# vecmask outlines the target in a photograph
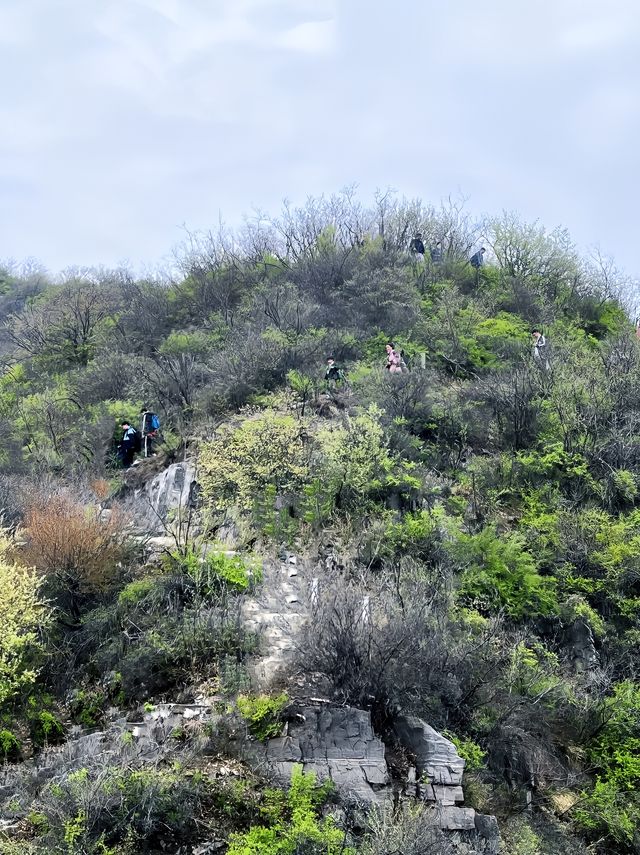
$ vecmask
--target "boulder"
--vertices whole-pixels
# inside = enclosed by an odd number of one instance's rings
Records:
[[[289,781],[294,764],[302,764],[304,771],[314,771],[319,782],[330,779],[343,794],[365,804],[383,803],[392,799],[383,743],[373,734],[369,712],[348,707],[310,706],[299,706],[295,719],[289,720],[287,736],[269,740],[258,752],[258,761],[265,761],[279,779]]]

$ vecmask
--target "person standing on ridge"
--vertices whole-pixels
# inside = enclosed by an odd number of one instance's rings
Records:
[[[136,451],[140,451],[140,434],[128,421],[124,420],[120,423],[123,431],[123,436],[118,448],[118,456],[124,469],[128,469],[132,465]]]
[[[422,236],[420,232],[417,232],[409,245],[409,250],[412,254],[414,261],[420,264],[424,263],[425,247],[422,240]]]
[[[470,265],[477,271],[483,266],[484,262],[484,255],[486,251],[485,247],[481,247],[478,251],[471,256],[469,260]]]
[[[337,366],[332,356],[327,359],[327,365],[324,378],[328,388],[331,383],[336,387],[344,381],[344,373],[342,369]]]
[[[144,456],[149,458],[153,453],[153,446],[158,438],[160,426],[160,421],[158,416],[153,412],[145,408],[141,409],[142,422],[141,431],[144,449]]]
[[[391,374],[402,373],[402,357],[395,349],[395,345],[391,342],[386,345],[387,359],[385,367],[389,372]]]
[[[532,332],[532,337],[534,342],[533,347],[533,355],[534,361],[537,365],[545,370],[549,370],[550,365],[547,357],[546,346],[546,338],[539,330],[535,329]]]

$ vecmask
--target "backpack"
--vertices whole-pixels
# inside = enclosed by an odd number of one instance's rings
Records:
[[[141,452],[142,448],[142,439],[140,431],[134,428],[131,428],[132,432],[132,437],[133,449],[137,453]]]
[[[160,426],[160,421],[158,416],[154,413],[151,417],[151,427],[152,431],[156,431],[159,430]]]

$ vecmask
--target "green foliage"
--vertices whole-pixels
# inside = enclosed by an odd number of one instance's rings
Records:
[[[332,485],[336,506],[340,508],[362,502],[366,497],[384,494],[395,482],[395,461],[389,450],[380,421],[380,411],[373,407],[367,412],[355,417],[347,428],[333,426],[321,429],[316,436],[320,452],[319,466],[327,483]]]
[[[465,769],[468,771],[474,771],[484,768],[487,754],[476,742],[469,738],[461,737],[449,731],[444,731],[442,734],[452,741],[456,747],[458,753],[465,761]]]
[[[190,577],[194,583],[198,594],[203,597],[216,598],[224,592],[245,592],[262,579],[262,569],[256,561],[248,561],[239,555],[228,555],[221,551],[210,551],[203,557],[197,553],[193,547],[190,546],[182,552],[175,551],[166,557],[165,566],[183,573]]]
[[[446,515],[441,505],[437,505],[433,510],[424,510],[407,514],[398,522],[392,522],[387,526],[385,534],[385,549],[389,554],[408,555],[427,561],[436,553],[442,542],[443,529],[445,525]]]
[[[320,809],[328,794],[327,786],[317,787],[314,773],[304,773],[301,766],[294,766],[289,792],[285,795],[277,791],[266,791],[265,798],[266,804],[263,809],[264,823],[252,826],[246,833],[232,835],[229,842],[228,855],[294,855],[302,851],[311,855],[354,855],[353,849],[345,845],[345,836],[331,817],[320,818]]]
[[[249,563],[240,556],[229,556],[222,552],[209,552],[205,559],[206,577],[205,588],[209,591],[214,591],[222,585],[239,592],[245,592],[253,585],[260,582],[262,575],[262,571],[259,565],[255,560]]]
[[[11,762],[19,759],[21,754],[21,743],[17,736],[12,731],[2,728],[4,729],[0,729],[0,754],[5,762],[7,761]]]
[[[200,480],[205,498],[215,510],[223,510],[235,504],[245,511],[253,507],[256,495],[262,495],[267,487],[274,487],[278,494],[295,494],[301,490],[308,478],[308,457],[303,439],[304,424],[291,415],[266,410],[249,416],[237,426],[224,425],[215,439],[203,446],[200,457],[201,473]]]
[[[74,722],[89,728],[94,728],[100,726],[104,718],[104,709],[106,702],[105,692],[97,689],[90,690],[86,689],[78,689],[73,692],[69,705],[69,711]]]
[[[46,745],[55,745],[64,740],[64,727],[57,715],[49,710],[36,708],[29,711],[28,717],[29,721],[29,730],[33,744],[39,748]]]
[[[118,595],[118,604],[124,609],[130,609],[134,607],[139,603],[147,598],[154,588],[156,582],[151,578],[144,578],[135,580],[126,585]]]
[[[554,580],[539,576],[534,559],[526,549],[524,540],[519,534],[511,534],[500,537],[494,528],[488,527],[477,535],[458,534],[456,543],[451,547],[455,558],[464,567],[458,595],[461,601],[471,604],[482,611],[493,612],[503,608],[512,618],[521,618],[528,615],[557,613],[558,607],[554,589]]]
[[[0,707],[15,698],[18,693],[33,685],[37,676],[42,646],[37,632],[49,623],[49,613],[41,596],[41,580],[34,569],[23,566],[10,558],[13,545],[6,531],[0,531],[0,652]]]
[[[604,701],[602,712],[603,724],[589,749],[590,759],[599,772],[592,790],[583,794],[583,798],[574,809],[573,816],[578,824],[592,833],[605,833],[618,843],[631,843],[640,821],[640,799],[638,795],[638,787],[640,783],[640,686],[632,681],[625,681],[615,686],[613,694]]]
[[[282,730],[281,714],[289,699],[286,693],[276,696],[265,695],[253,696],[240,695],[237,700],[238,709],[240,713],[247,722],[251,732],[258,740],[265,740],[279,735]]]

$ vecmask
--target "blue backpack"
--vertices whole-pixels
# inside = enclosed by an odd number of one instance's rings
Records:
[[[160,426],[160,421],[158,416],[154,413],[151,417],[151,427],[153,431],[155,431],[159,430]]]

